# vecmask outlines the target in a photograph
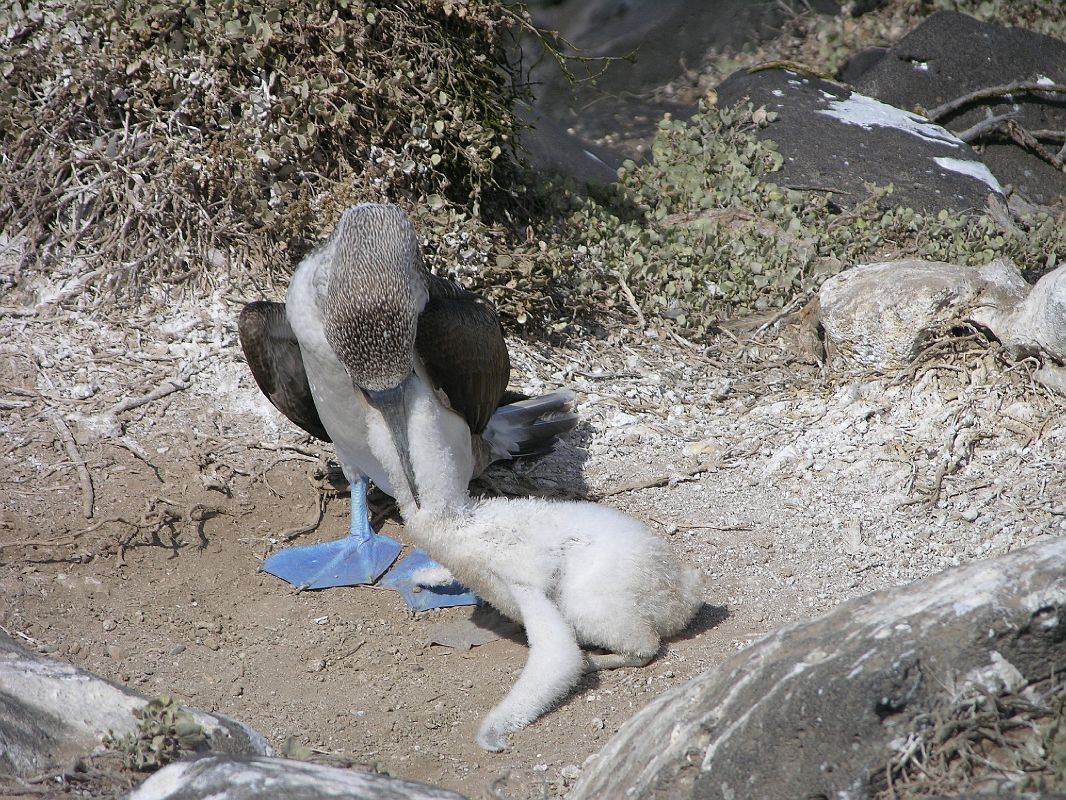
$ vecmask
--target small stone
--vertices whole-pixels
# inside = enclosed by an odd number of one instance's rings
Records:
[[[174,656],[178,655],[182,653],[186,650],[186,644],[179,643],[174,645],[169,652],[170,655]]]
[[[118,661],[124,659],[126,655],[124,649],[118,645],[110,644],[104,649],[109,658]]]
[[[307,667],[308,672],[314,673],[323,671],[326,665],[324,660],[320,659],[316,659],[308,662]]]
[[[560,770],[560,774],[563,779],[567,781],[574,781],[581,775],[581,767],[575,764],[571,764],[566,766],[565,766]]]
[[[591,722],[591,727],[597,730],[602,730],[605,728],[605,724],[604,720],[598,717],[594,717]]]
[[[108,632],[112,631],[116,629],[117,625],[116,621],[112,619],[105,619],[102,624],[103,630]]]
[[[217,637],[213,635],[208,635],[204,640],[204,646],[213,651],[219,650],[221,645],[220,641]]]
[[[970,507],[961,513],[962,519],[968,522],[972,522],[976,521],[979,515],[979,510],[975,507]]]
[[[242,684],[239,683],[234,685],[231,689],[231,695],[234,697],[239,697],[243,695],[244,689]]]

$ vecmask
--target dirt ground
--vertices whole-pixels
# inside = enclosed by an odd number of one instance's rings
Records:
[[[832,373],[797,360],[773,326],[752,337],[725,335],[700,347],[624,320],[609,324],[602,337],[573,337],[561,347],[512,339],[514,387],[535,393],[566,385],[576,391],[582,424],[553,454],[537,461],[493,468],[475,487],[479,492],[598,498],[647,522],[706,576],[705,607],[693,626],[647,667],[588,676],[562,705],[514,736],[507,752],[487,755],[473,743],[479,721],[513,683],[527,656],[520,632],[466,650],[430,643],[444,625],[469,619],[469,608],[410,614],[397,594],[369,587],[299,593],[256,566],[286,538],[303,543],[335,538],[347,531],[349,500],[331,481],[330,448],[304,438],[259,395],[239,351],[234,320],[247,293],[217,289],[194,301],[160,297],[138,309],[101,309],[72,273],[24,283],[0,301],[0,626],[25,644],[152,695],[170,692],[186,704],[238,718],[260,731],[279,753],[361,766],[458,790],[472,798],[562,796],[617,728],[655,696],[711,668],[770,629],[812,617],[851,597],[907,582],[975,558],[995,556],[1066,529],[1063,399],[1031,381],[1032,364],[1005,363],[996,347],[975,338],[933,349],[915,370],[889,375]],[[402,524],[392,514],[386,531],[403,540]]]

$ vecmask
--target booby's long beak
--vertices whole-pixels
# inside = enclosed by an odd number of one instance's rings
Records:
[[[368,402],[382,415],[400,459],[410,493],[417,508],[419,505],[419,496],[410,454],[408,431],[408,419],[406,403],[406,387],[413,378],[412,374],[397,386],[383,391],[363,390]]]

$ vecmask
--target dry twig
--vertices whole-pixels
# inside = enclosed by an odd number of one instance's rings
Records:
[[[715,466],[708,464],[701,464],[696,467],[680,472],[675,472],[637,481],[627,483],[620,486],[597,493],[590,493],[589,499],[596,501],[612,496],[628,492],[667,486],[675,482],[689,479],[698,474],[712,470]]]
[[[625,296],[627,301],[637,318],[639,328],[643,331],[647,326],[646,320],[638,304],[634,295],[621,272],[616,271],[615,274],[619,283],[619,286]]]
[[[1012,83],[975,90],[927,111],[926,117],[935,122],[966,106],[981,100],[1005,97],[1013,94],[1028,93],[1066,94],[1066,85],[1054,84],[1044,85],[1040,83],[1029,81],[1019,81]]]
[[[65,422],[57,414],[50,414],[54,426],[58,434],[70,461],[77,469],[83,497],[82,512],[86,519],[92,519],[94,511],[94,490],[91,477],[85,461],[80,454],[73,436]]]

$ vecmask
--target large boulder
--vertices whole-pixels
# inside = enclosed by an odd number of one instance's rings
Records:
[[[951,211],[970,212],[984,210],[990,193],[1002,200],[1003,188],[970,147],[948,131],[922,117],[851,90],[841,84],[783,69],[770,69],[753,72],[737,71],[717,86],[718,104],[727,106],[746,100],[777,114],[776,120],[755,132],[757,136],[777,142],[785,164],[772,178],[782,186],[834,191],[834,201],[849,208],[868,198],[867,184],[895,187],[884,203],[925,212]]]
[[[934,337],[943,334],[948,326],[967,320],[999,334],[1007,329],[1016,309],[1029,292],[1029,287],[1013,263],[1001,259],[980,267],[919,260],[904,260],[856,266],[826,280],[817,294],[817,311],[811,321],[821,326],[829,362],[834,366],[883,369],[902,367],[912,362]]]
[[[661,696],[623,725],[585,771],[568,800],[639,797],[644,800],[734,798],[781,798],[871,798],[873,784],[925,716],[964,698],[1024,693],[1035,703],[1040,699],[1039,682],[1066,672],[1066,539],[1051,539],[989,561],[973,563],[901,588],[880,591],[848,602],[816,620],[788,626],[766,636],[718,667]]]
[[[531,36],[526,38],[528,63],[538,63],[533,73],[538,109],[567,129],[573,128],[588,141],[609,141],[628,157],[639,157],[639,146],[649,143],[664,112],[686,117],[693,112],[699,92],[685,70],[697,69],[709,51],[736,52],[773,37],[793,12],[786,4],[764,0],[706,0],[697,3],[684,0],[562,0],[532,4],[533,20],[542,30],[555,31],[582,56],[611,58],[615,60],[587,65],[597,80],[573,83],[562,74],[552,58],[544,58],[538,42]],[[837,0],[813,0],[809,6],[818,13],[835,13],[839,7]],[[585,77],[586,67],[571,61],[576,77]]]
[[[855,89],[891,105],[907,109],[919,107],[929,110],[977,90],[1020,82],[1045,82],[1066,85],[1066,42],[1019,28],[984,23],[959,13],[943,11],[930,16],[854,79]],[[1066,174],[1029,151],[1001,139],[983,144],[981,158],[1002,183],[1009,183],[1033,201],[1045,204],[1061,202],[1066,194]],[[1014,113],[1021,125],[1030,130],[1066,130],[1066,96],[1047,93],[1017,93],[1011,96],[965,106],[947,119],[951,130],[962,131],[984,119],[989,111],[995,115]],[[1049,150],[1057,150],[1059,145],[1048,143]]]
[[[129,795],[128,800],[208,800],[221,797],[227,800],[260,800],[264,798],[284,798],[288,800],[330,800],[334,798],[350,798],[354,800],[464,800],[462,795],[440,788],[378,774],[276,758],[240,758],[222,755],[211,755],[191,761],[176,762],[160,770]]]
[[[0,630],[0,774],[36,775],[101,749],[102,740],[110,731],[120,737],[136,733],[138,722],[134,712],[147,706],[148,698],[130,689],[113,683],[72,665],[25,650]],[[270,748],[260,735],[243,724],[223,716],[191,711],[192,716],[207,734],[202,749],[245,755],[270,755]]]

